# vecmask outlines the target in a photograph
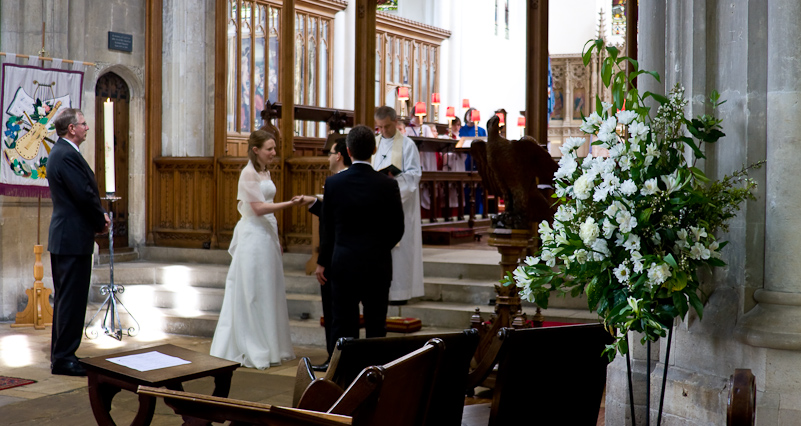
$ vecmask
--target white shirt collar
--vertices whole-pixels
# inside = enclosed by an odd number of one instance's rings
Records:
[[[370,162],[366,161],[356,160],[352,160],[352,164],[365,164],[371,167],[372,169],[372,165]]]
[[[74,149],[80,153],[80,151],[77,145],[68,139],[63,137],[62,138],[62,139],[69,143]]]

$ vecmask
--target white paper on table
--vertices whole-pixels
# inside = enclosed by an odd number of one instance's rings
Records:
[[[106,359],[107,361],[133,369],[139,371],[148,371],[192,363],[183,359],[163,354],[157,351],[152,351],[139,354]]]

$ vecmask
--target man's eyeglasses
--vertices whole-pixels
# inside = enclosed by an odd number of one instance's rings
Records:
[[[329,156],[335,155],[339,153],[335,151],[330,151],[329,154]]]

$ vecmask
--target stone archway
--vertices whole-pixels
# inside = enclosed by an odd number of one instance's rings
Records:
[[[114,105],[113,111],[114,121],[114,164],[116,179],[116,186],[115,195],[123,199],[106,208],[113,213],[114,237],[114,247],[120,249],[129,246],[129,211],[128,207],[130,198],[129,183],[128,177],[130,173],[129,161],[130,133],[130,116],[129,111],[131,95],[129,87],[125,80],[113,72],[109,72],[102,75],[98,80],[95,87],[95,115],[96,119],[95,132],[95,174],[101,193],[105,193],[105,165],[104,150],[105,142],[104,119],[104,102],[111,100]],[[100,249],[108,249],[109,244],[108,237],[100,236],[96,240]]]

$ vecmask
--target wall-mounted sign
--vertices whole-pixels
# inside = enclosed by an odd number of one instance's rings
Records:
[[[133,38],[131,34],[126,34],[108,31],[108,49],[121,51],[128,52],[132,52]]]

